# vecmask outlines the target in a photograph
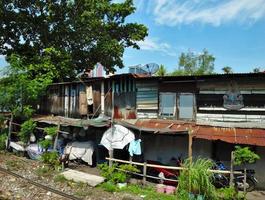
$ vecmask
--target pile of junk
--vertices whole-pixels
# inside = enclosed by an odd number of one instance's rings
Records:
[[[6,145],[9,150],[18,153],[27,157],[34,160],[39,160],[41,156],[44,152],[49,152],[54,151],[58,152],[60,159],[64,159],[67,158],[67,161],[75,161],[79,163],[83,163],[91,166],[95,166],[102,157],[98,156],[99,143],[103,133],[109,128],[109,118],[104,118],[89,120],[66,118],[57,116],[57,117],[52,116],[48,118],[39,118],[34,120],[38,126],[32,132],[27,143],[23,143],[20,139],[18,134],[20,130],[21,124],[12,123],[12,133],[6,141]],[[47,123],[49,128],[50,127],[56,128],[56,133],[53,137],[45,132],[45,127],[47,127]],[[49,142],[50,145],[45,149],[41,143],[44,140]],[[106,155],[102,155],[103,157]]]

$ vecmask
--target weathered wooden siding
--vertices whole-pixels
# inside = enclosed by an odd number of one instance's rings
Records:
[[[51,85],[48,90],[46,96],[41,100],[39,114],[52,114],[62,116],[78,118],[84,116],[88,115],[92,115],[97,116],[100,112],[101,99],[100,98],[100,88],[97,83],[93,85],[93,101],[92,110],[89,114],[87,99],[86,90],[85,91],[86,86],[82,83],[74,83],[70,84]]]
[[[214,81],[212,80],[198,83],[199,92],[197,95],[197,116],[196,114],[197,123],[204,124],[208,124],[218,126],[227,126],[230,124],[232,126],[239,122],[241,127],[261,127],[264,122],[265,116],[265,82],[258,79],[256,80],[248,78],[242,79],[235,79]],[[234,89],[242,95],[244,107],[240,109],[236,110],[230,110],[224,108],[224,101],[223,96],[228,93],[231,82],[234,85]]]

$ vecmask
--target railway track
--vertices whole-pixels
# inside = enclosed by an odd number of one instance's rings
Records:
[[[2,173],[13,176],[14,177],[22,179],[35,186],[43,189],[47,191],[49,191],[53,193],[64,197],[68,199],[76,200],[80,200],[82,199],[72,195],[70,195],[66,193],[60,191],[47,186],[31,180],[20,175],[10,171],[4,168],[0,167],[0,173]]]

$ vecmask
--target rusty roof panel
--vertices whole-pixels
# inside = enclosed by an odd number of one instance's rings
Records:
[[[258,129],[236,128],[230,128],[218,127],[202,125],[198,125],[194,122],[180,121],[173,120],[153,119],[149,119],[147,120],[143,119],[140,119],[132,121],[128,120],[123,120],[125,127],[127,123],[136,128],[143,131],[147,130],[147,132],[151,132],[159,134],[176,134],[186,132],[190,129],[193,131],[192,133],[195,139],[196,138],[211,140],[219,140],[230,143],[239,144],[244,144],[261,146],[265,146],[265,129]]]

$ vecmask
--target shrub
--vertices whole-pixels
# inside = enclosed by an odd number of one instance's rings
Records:
[[[188,169],[186,170],[182,170],[179,177],[179,192],[185,195],[186,192],[190,192],[196,195],[201,195],[205,197],[207,199],[216,199],[216,191],[214,185],[212,184],[212,180],[213,174],[209,170],[213,165],[213,164],[211,160],[203,159],[198,159],[194,162],[190,162],[190,160],[189,159],[184,162],[184,167]]]
[[[236,166],[237,165],[249,163],[253,163],[257,160],[260,159],[260,156],[256,154],[249,149],[249,147],[245,147],[243,148],[239,146],[235,146],[235,150],[236,149],[234,152],[235,160],[234,162]]]
[[[41,158],[40,158],[42,162],[56,168],[57,167],[60,165],[59,158],[59,156],[57,152],[53,151],[51,152],[44,152],[41,156]]]
[[[43,140],[39,142],[39,145],[44,149],[45,149],[46,152],[48,148],[52,146],[52,141],[50,140]]]
[[[0,150],[5,150],[6,146],[6,142],[7,136],[4,132],[3,134],[0,134]]]
[[[49,135],[54,136],[57,134],[58,128],[54,126],[52,127],[48,127],[44,128],[44,132]]]
[[[36,127],[36,122],[35,122],[31,119],[27,121],[26,121],[21,125],[21,129],[19,133],[20,140],[25,143],[27,143],[29,140],[30,136],[31,132],[32,134],[33,132]]]
[[[244,197],[238,193],[234,187],[229,187],[227,188],[222,188],[217,191],[218,197],[218,199],[227,200],[237,200],[244,199]]]
[[[107,179],[106,180],[111,182],[114,183],[118,183],[125,182],[129,179],[131,175],[129,172],[139,172],[139,171],[135,166],[131,165],[119,165],[115,163],[110,167],[105,163],[98,166],[101,172],[100,171],[101,176],[102,176]],[[127,173],[125,172],[126,170],[127,172]]]

